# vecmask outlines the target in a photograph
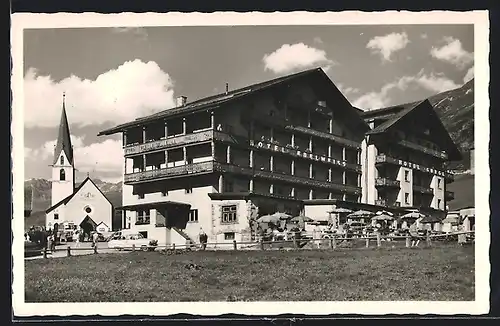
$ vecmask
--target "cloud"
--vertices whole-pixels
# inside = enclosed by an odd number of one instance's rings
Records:
[[[314,42],[319,44],[323,44],[323,40],[319,37],[315,37],[313,40]]]
[[[346,96],[347,95],[356,94],[360,92],[360,89],[351,87],[346,87],[341,83],[337,83],[336,85],[339,90]]]
[[[280,48],[269,54],[264,54],[263,61],[265,65],[265,70],[269,70],[277,74],[283,73],[287,73],[301,69],[316,66],[322,66],[326,72],[334,63],[332,60],[328,59],[325,51],[312,47],[308,46],[303,43],[291,44],[283,44]]]
[[[121,178],[123,165],[123,153],[122,144],[120,140],[107,139],[102,142],[94,143],[87,145],[84,144],[84,137],[71,136],[74,149],[74,160],[76,169],[80,172],[84,173],[89,172],[93,174],[97,172],[99,178],[106,181],[116,182],[116,180]],[[54,148],[56,140],[46,141],[40,148],[35,149],[25,148],[25,159],[37,161],[52,159],[54,152]]]
[[[377,36],[373,38],[367,43],[366,48],[371,49],[373,53],[381,55],[383,61],[391,61],[391,57],[393,53],[401,50],[405,48],[410,42],[407,35],[404,31],[403,33],[394,33],[388,34],[384,36]]]
[[[456,66],[460,69],[465,69],[469,65],[473,63],[474,59],[474,52],[469,52],[463,49],[461,41],[457,39],[450,37],[446,37],[445,40],[446,44],[439,48],[433,47],[430,52],[431,56],[439,60],[447,62],[452,64]]]
[[[423,39],[427,39],[428,37],[429,36],[425,33],[424,33],[419,36]]]
[[[466,74],[463,79],[464,84],[468,82],[469,81],[474,78],[474,66],[470,67],[472,68],[469,68]]]
[[[404,91],[408,89],[408,87],[413,86],[423,88],[435,94],[457,88],[461,86],[442,74],[430,73],[432,74],[425,74],[422,69],[416,76],[404,76],[394,81],[383,86],[380,91],[376,92],[375,91],[367,93],[361,96],[353,102],[354,106],[364,109],[375,109],[385,107],[392,105],[391,100],[390,93],[397,90]]]
[[[136,35],[143,39],[147,39],[148,38],[148,34],[146,29],[142,27],[112,27],[112,32],[117,33],[127,33]]]
[[[139,60],[125,62],[115,69],[103,73],[93,80],[83,79],[73,75],[60,81],[56,82],[49,76],[40,76],[35,69],[29,69],[24,79],[25,113],[25,127],[53,127],[58,125],[61,113],[62,94],[66,91],[66,105],[69,122],[80,126],[93,125],[99,125],[107,122],[118,123],[129,121],[141,116],[174,107],[174,99],[173,82],[168,74],[161,69],[157,63],[151,61],[146,63]]]

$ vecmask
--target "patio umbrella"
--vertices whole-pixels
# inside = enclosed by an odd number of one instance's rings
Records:
[[[291,218],[292,218],[292,216],[288,214],[280,212],[278,212],[271,215],[275,217],[276,217],[280,220],[287,220]]]
[[[411,212],[406,214],[405,214],[401,216],[401,219],[417,219],[424,218],[425,216],[425,215],[419,212]]]
[[[394,216],[394,214],[390,212],[383,210],[376,212],[376,215],[383,215]]]
[[[376,215],[371,219],[374,220],[383,220],[386,221],[395,219],[391,216],[384,214],[379,214],[381,215]]]
[[[346,216],[349,218],[355,218],[370,217],[374,215],[374,213],[368,211],[360,210],[358,211],[357,211]]]
[[[262,223],[278,223],[280,220],[280,218],[276,216],[272,215],[264,215],[257,219],[257,222]]]
[[[352,213],[353,211],[349,209],[340,207],[341,208],[335,208],[328,212],[329,213]]]
[[[306,216],[297,216],[293,217],[290,221],[295,222],[310,222],[315,220],[311,218]]]
[[[441,219],[435,216],[424,216],[419,222],[423,224],[430,224],[437,223],[441,222]]]

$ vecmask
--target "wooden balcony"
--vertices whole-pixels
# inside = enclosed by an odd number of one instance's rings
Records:
[[[429,195],[433,195],[434,193],[432,188],[420,185],[415,185],[414,183],[413,188],[413,192],[417,192],[417,193]]]
[[[378,187],[390,187],[399,188],[400,186],[400,181],[386,178],[376,178],[375,181],[375,186]]]
[[[415,143],[407,140],[400,140],[399,139],[398,144],[405,147],[416,150],[435,157],[442,159],[446,159],[449,157],[446,153],[429,148]]]
[[[331,190],[335,190],[348,193],[359,194],[361,193],[361,188],[359,187],[334,183],[330,182],[295,176],[289,174],[253,169],[249,167],[244,167],[223,163],[216,162],[214,169],[222,173],[227,173],[243,175],[275,181],[280,181],[290,183],[299,184],[307,187],[318,188],[322,188]]]
[[[320,131],[302,126],[287,125],[284,129],[304,134],[311,136],[315,136],[321,138],[329,140],[347,147],[359,149],[361,146],[361,144],[351,140],[338,136],[325,132]]]
[[[190,175],[194,175],[210,173],[214,171],[214,161],[209,161],[207,162],[196,163],[179,166],[140,172],[133,173],[124,175],[124,183],[128,185],[129,184],[134,184],[151,181],[159,179],[166,179],[176,177],[180,177]]]
[[[124,147],[124,155],[127,157],[152,152],[164,150],[168,148],[206,142],[215,139],[219,139],[217,140],[232,142],[231,136],[223,132],[212,130],[204,130],[188,134],[147,142],[148,143],[130,145]]]
[[[427,167],[414,163],[394,158],[389,156],[385,154],[376,155],[375,162],[376,165],[387,164],[391,164],[409,168],[415,170],[417,170],[422,172],[440,176],[445,178],[448,181],[453,181],[454,177],[451,173],[444,171],[432,168]]]

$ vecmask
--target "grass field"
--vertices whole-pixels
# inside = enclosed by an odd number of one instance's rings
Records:
[[[417,248],[341,250],[307,250],[283,252],[277,251],[245,251],[193,252],[176,255],[169,255],[159,252],[135,252],[127,254],[106,254],[26,261],[25,288],[26,302],[109,302],[126,301],[130,302],[195,301],[306,301],[391,300],[409,300],[474,301],[474,247],[459,247],[455,244],[431,248]],[[200,268],[186,268],[190,263]]]

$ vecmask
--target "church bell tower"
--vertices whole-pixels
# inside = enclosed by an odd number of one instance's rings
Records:
[[[65,107],[65,94],[63,94],[63,101],[61,118],[58,133],[57,142],[55,146],[54,155],[52,166],[52,190],[51,205],[54,205],[74,192],[75,180],[75,175],[73,151],[71,140],[69,127]]]

